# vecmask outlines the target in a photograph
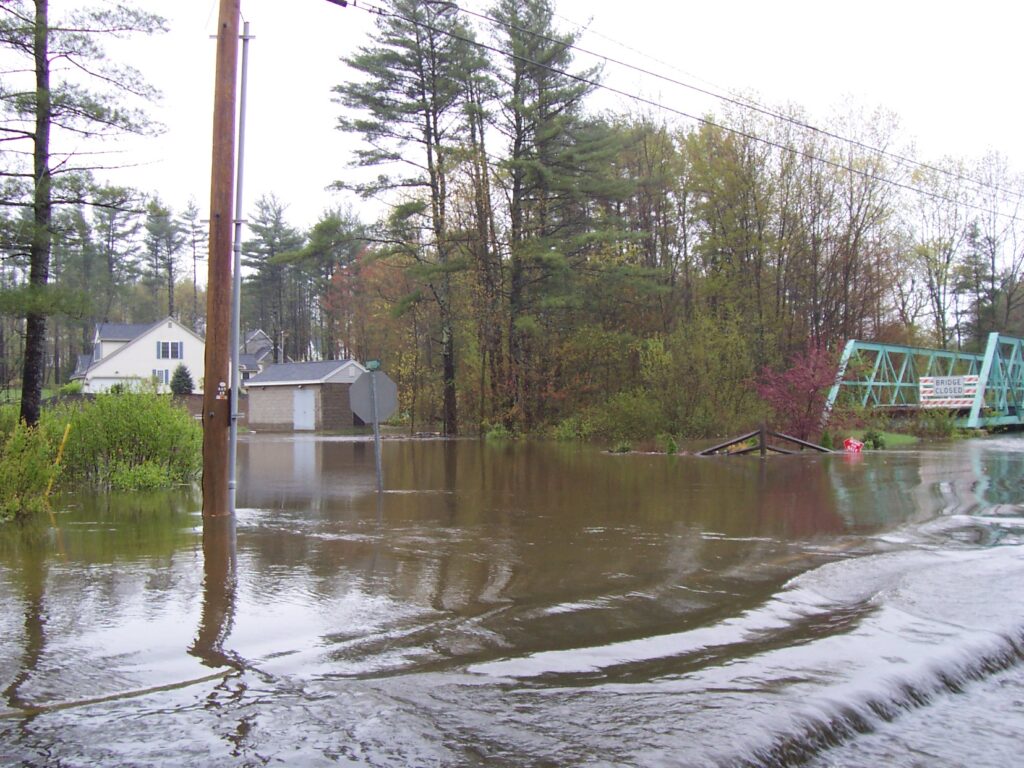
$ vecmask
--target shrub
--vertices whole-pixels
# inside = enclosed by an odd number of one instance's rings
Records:
[[[665,417],[660,403],[642,389],[617,394],[611,398],[602,406],[596,409],[593,414],[594,433],[614,441],[641,440],[657,434],[665,429]]]
[[[511,430],[510,430],[502,424],[496,424],[485,431],[485,440],[491,440],[498,441],[514,439],[514,435]]]
[[[588,418],[583,415],[573,415],[562,420],[551,429],[551,435],[553,439],[564,442],[576,441],[589,439],[593,434],[593,426]]]
[[[54,453],[41,429],[26,427],[23,422],[19,422],[4,442],[2,455],[0,459],[0,522],[24,519],[28,516],[42,512],[46,507],[46,491],[56,472],[54,464]]]
[[[911,433],[919,437],[932,438],[951,438],[956,432],[956,415],[948,411],[923,409],[917,412],[911,422]]]
[[[877,450],[882,450],[886,448],[886,441],[884,435],[876,429],[868,429],[863,436],[863,442],[866,448]]]
[[[678,452],[678,445],[674,437],[670,434],[659,434],[656,439],[656,444],[659,450],[667,454],[674,454]]]
[[[83,382],[77,379],[68,382],[58,388],[58,395],[62,397],[81,394],[83,390]]]
[[[199,473],[201,466],[201,428],[183,407],[175,405],[169,397],[150,392],[130,391],[120,394],[100,393],[93,402],[59,407],[44,414],[44,427],[54,445],[62,436],[65,424],[70,420],[72,428],[63,459],[62,479],[68,482],[86,483],[95,487],[113,487],[115,483],[133,487],[155,487],[150,482],[158,476],[153,468],[160,468],[163,487],[191,482]]]
[[[114,465],[111,470],[110,477],[110,486],[115,490],[128,491],[151,490],[169,487],[175,483],[167,467],[150,461],[145,461],[132,466],[120,463]]]

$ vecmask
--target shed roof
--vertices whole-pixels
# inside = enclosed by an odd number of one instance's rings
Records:
[[[355,360],[333,360],[327,361],[276,364],[268,366],[259,374],[251,378],[246,382],[247,386],[260,385],[279,385],[313,383],[322,383],[343,368],[349,365],[361,366]]]

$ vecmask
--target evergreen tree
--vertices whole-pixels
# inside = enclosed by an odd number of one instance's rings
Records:
[[[192,394],[194,387],[193,379],[187,367],[181,362],[175,369],[169,385],[172,393],[177,396]]]
[[[374,43],[345,60],[361,76],[359,80],[335,87],[342,104],[359,115],[340,119],[341,129],[362,135],[368,147],[357,152],[358,164],[392,171],[409,145],[416,148],[419,158],[399,168],[420,168],[412,175],[381,174],[375,182],[355,186],[364,195],[386,190],[405,189],[412,199],[392,217],[393,233],[418,226],[422,218],[429,236],[406,238],[399,248],[417,263],[417,271],[437,307],[442,360],[443,428],[446,435],[457,434],[455,306],[453,298],[453,272],[461,268],[455,253],[450,218],[452,175],[467,128],[464,116],[467,82],[485,64],[472,42],[472,33],[459,20],[457,6],[423,0],[391,0],[391,12],[380,15]]]
[[[274,342],[274,361],[282,362],[286,357],[298,360],[307,359],[307,347],[303,346],[302,329],[290,322],[309,310],[297,303],[302,292],[296,284],[296,269],[287,262],[293,253],[303,246],[302,234],[286,222],[284,205],[272,195],[264,195],[256,201],[256,215],[250,219],[249,228],[253,235],[252,239],[245,241],[242,246],[243,266],[253,271],[245,282],[243,293],[243,308],[248,325],[264,329]]]
[[[574,35],[559,32],[554,26],[554,8],[550,0],[500,0],[490,14],[498,23],[498,46],[504,59],[497,68],[500,106],[497,126],[506,139],[508,150],[504,173],[509,210],[508,235],[509,354],[508,425],[520,420],[529,427],[535,418],[534,407],[542,401],[537,390],[544,377],[534,346],[545,333],[545,309],[563,300],[567,286],[569,261],[582,245],[573,239],[582,233],[580,192],[584,171],[599,170],[592,154],[597,145],[585,141],[584,98],[593,90],[598,70],[572,72]]]
[[[201,221],[200,211],[194,199],[190,199],[179,219],[179,223],[184,240],[183,248],[192,263],[192,299],[190,315],[190,324],[193,330],[199,332],[201,319],[205,318],[205,308],[201,309],[199,301],[199,264],[205,257],[208,246],[208,234]]]
[[[147,277],[153,296],[153,311],[158,312],[158,291],[162,288],[167,293],[167,316],[175,316],[174,289],[178,274],[178,256],[186,241],[186,235],[170,208],[164,206],[158,198],[154,198],[146,205],[145,242],[147,257]]]
[[[164,28],[162,19],[122,4],[90,10],[77,10],[66,20],[51,24],[48,0],[7,0],[0,15],[0,45],[20,61],[4,75],[4,88],[0,89],[0,128],[12,144],[0,172],[5,178],[31,179],[31,188],[19,202],[32,211],[29,283],[36,295],[44,294],[50,278],[53,210],[59,199],[54,197],[54,175],[65,169],[88,164],[88,151],[82,148],[82,139],[107,137],[126,132],[139,133],[145,129],[145,119],[139,112],[118,102],[124,96],[146,99],[154,95],[134,70],[106,61],[100,42],[104,37],[122,36],[135,32],[149,33]],[[50,311],[42,301],[32,301],[26,312],[21,417],[31,426],[38,422],[45,367],[46,316]],[[50,141],[53,128],[75,137],[73,150],[60,154]],[[20,144],[31,145],[31,152],[17,150]],[[60,69],[51,68],[56,60],[66,65]],[[31,155],[30,168],[21,161]],[[74,154],[76,163],[67,162]]]

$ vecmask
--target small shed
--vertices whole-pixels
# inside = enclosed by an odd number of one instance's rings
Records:
[[[349,401],[349,390],[352,383],[367,369],[355,360],[327,361],[268,365],[261,373],[245,381],[248,398],[248,424],[255,431],[331,431],[349,428],[363,424],[352,412]]]

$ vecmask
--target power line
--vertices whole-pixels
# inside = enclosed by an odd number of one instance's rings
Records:
[[[666,82],[797,127],[856,147],[893,160],[903,166],[922,169],[948,176],[958,181],[966,182],[980,188],[990,189],[1011,197],[1012,199],[1001,198],[1003,202],[1020,202],[1024,197],[1020,191],[1011,190],[944,168],[895,153],[814,125],[760,104],[753,100],[733,95],[724,95],[707,88],[673,78],[643,67],[561,40],[499,20],[488,14],[474,11],[460,6],[456,6],[461,12],[495,25],[499,24],[548,42],[565,46],[570,49],[601,60]],[[583,25],[563,16],[559,16],[581,30],[587,29]],[[623,44],[601,35],[610,41],[627,49]]]
[[[762,144],[807,160],[815,161],[869,180],[885,184],[936,200],[966,207],[992,216],[1008,218],[1012,221],[1019,221],[1018,216],[916,187],[893,179],[849,166],[779,142],[719,123],[706,117],[701,117],[643,96],[625,91],[590,78],[574,74],[479,41],[454,32],[436,27],[423,20],[411,18],[374,4],[365,2],[360,4],[352,3],[354,7],[372,14],[393,17],[435,33],[441,34],[502,56],[511,58],[568,78],[582,84],[614,94],[657,109],[672,113],[701,124],[724,131],[756,143]],[[446,2],[442,4],[459,11],[463,10],[454,3]],[[884,151],[863,146],[876,154],[885,155]],[[557,43],[569,47],[564,41],[552,40]]]

